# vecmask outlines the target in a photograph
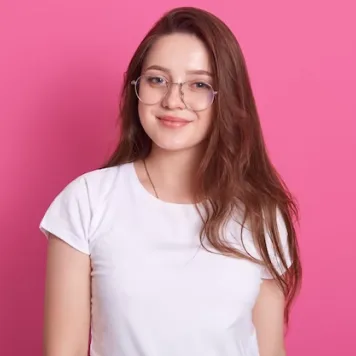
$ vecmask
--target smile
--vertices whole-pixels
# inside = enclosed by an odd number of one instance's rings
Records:
[[[169,127],[176,128],[182,127],[187,125],[187,124],[191,123],[191,121],[184,119],[176,117],[166,116],[162,117],[158,117],[158,119],[162,125]]]

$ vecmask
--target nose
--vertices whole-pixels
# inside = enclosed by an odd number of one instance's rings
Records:
[[[180,83],[171,83],[168,88],[167,92],[162,101],[162,105],[166,108],[173,109],[184,109],[186,108],[186,104],[184,103],[184,99],[182,90],[181,85]]]

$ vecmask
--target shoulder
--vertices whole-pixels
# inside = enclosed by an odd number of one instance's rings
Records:
[[[81,185],[85,187],[89,195],[91,194],[98,195],[104,194],[110,190],[115,186],[117,181],[122,173],[124,166],[113,166],[115,167],[104,168],[98,169],[84,173],[75,180],[81,181]]]
[[[75,211],[79,211],[81,216],[82,214],[90,215],[94,212],[101,203],[107,201],[108,199],[120,194],[120,189],[124,189],[125,183],[123,180],[127,179],[127,173],[124,172],[128,169],[127,163],[123,165],[93,170],[80,175],[68,182],[64,187],[55,197],[50,206],[51,210],[56,210],[62,214],[69,214]]]
[[[123,164],[125,165],[116,166],[89,171],[76,177],[62,190],[68,195],[78,196],[83,198],[85,196],[89,203],[95,203],[111,194],[121,186],[120,182],[125,176],[125,172],[128,168],[128,164]]]
[[[83,174],[70,181],[60,192],[54,199],[48,208],[40,224],[41,230],[48,236],[50,233],[60,238],[77,249],[85,253],[90,253],[92,240],[91,236],[94,229],[93,219],[103,213],[101,207],[110,200],[120,195],[123,184],[118,181],[124,177],[128,177],[125,171],[128,167],[125,165],[95,170]],[[94,219],[96,221],[101,219]]]
[[[93,186],[99,186],[104,184],[107,183],[113,182],[120,174],[125,169],[125,165],[121,165],[119,166],[115,166],[106,168],[102,168],[90,171],[87,172],[79,176],[77,179],[82,179],[87,183]]]

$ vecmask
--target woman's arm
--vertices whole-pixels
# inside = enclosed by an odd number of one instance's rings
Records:
[[[253,311],[253,320],[256,330],[259,348],[260,352],[260,356],[285,356],[286,354],[284,344],[284,312],[285,302],[283,294],[280,288],[275,281],[271,279],[272,280],[263,280],[257,301]]]
[[[89,256],[76,250],[55,236],[50,235],[49,240],[47,260],[45,304],[44,337],[44,356],[86,356],[88,353],[90,322],[90,260]]]

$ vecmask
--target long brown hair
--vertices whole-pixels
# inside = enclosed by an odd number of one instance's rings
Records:
[[[140,76],[144,60],[153,43],[161,36],[179,32],[193,34],[203,41],[209,52],[215,77],[215,89],[218,93],[214,106],[214,114],[216,118],[207,145],[207,150],[198,170],[199,190],[196,194],[199,202],[203,196],[205,211],[201,233],[202,245],[204,236],[213,248],[221,253],[240,258],[247,258],[264,265],[280,286],[286,298],[285,319],[287,325],[291,303],[299,290],[301,279],[301,266],[295,228],[294,224],[298,221],[298,209],[294,199],[268,157],[254,98],[243,54],[235,37],[228,27],[219,19],[207,11],[190,7],[172,9],[158,20],[139,45],[130,62],[125,76],[120,103],[120,142],[105,167],[110,167],[146,158],[150,153],[151,141],[141,126],[138,113],[138,100],[130,82]],[[244,207],[243,226],[248,223],[256,246],[263,260],[258,261],[233,247],[224,240],[219,232],[240,205]],[[284,255],[277,223],[277,212],[283,218],[288,236],[288,246],[292,264],[288,268],[286,256]],[[265,235],[269,234],[274,249],[286,272],[281,275],[272,262]]]

